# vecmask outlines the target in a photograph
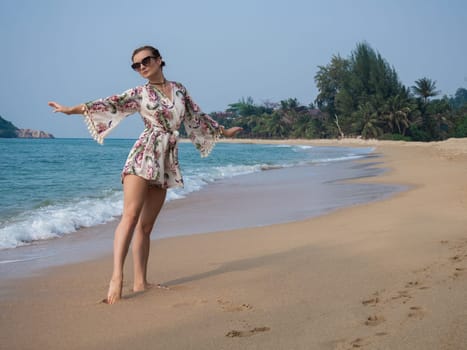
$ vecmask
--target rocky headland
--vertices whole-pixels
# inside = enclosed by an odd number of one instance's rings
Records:
[[[21,129],[17,128],[14,124],[6,120],[0,116],[0,138],[37,138],[52,139],[55,137],[50,133],[43,131],[39,130],[25,129]]]

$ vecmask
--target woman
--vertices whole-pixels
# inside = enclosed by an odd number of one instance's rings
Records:
[[[145,129],[130,151],[122,173],[124,204],[121,220],[115,231],[114,246],[113,271],[109,286],[106,302],[112,304],[118,301],[122,296],[123,268],[125,259],[132,239],[132,250],[134,262],[134,291],[143,291],[151,286],[147,281],[147,268],[150,245],[150,234],[156,219],[164,203],[167,189],[183,186],[183,180],[179,169],[177,141],[178,130],[182,122],[189,137],[203,157],[207,156],[220,136],[233,137],[242,129],[238,127],[226,129],[201,111],[193,101],[183,85],[179,83],[166,80],[162,70],[165,64],[157,48],[144,46],[133,51],[131,67],[147,80],[146,84],[126,91],[120,95],[116,95],[72,107],[63,106],[56,102],[48,102],[54,111],[69,114],[83,114],[90,132],[97,142],[102,144],[105,137],[128,115],[139,112],[143,118]]]

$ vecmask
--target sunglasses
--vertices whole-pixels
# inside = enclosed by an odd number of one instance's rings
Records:
[[[140,61],[142,62],[136,62],[131,65],[131,68],[136,71],[139,71],[141,68],[141,66],[145,66],[145,67],[149,65],[152,58],[156,59],[159,57],[151,56],[147,56]]]

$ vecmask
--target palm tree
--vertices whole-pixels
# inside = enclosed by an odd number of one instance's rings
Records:
[[[364,104],[360,105],[358,110],[356,113],[357,118],[359,118],[358,122],[361,136],[365,139],[376,138],[381,135],[383,131],[380,126],[380,121],[378,117],[378,113],[374,106],[369,102],[365,102]]]
[[[268,132],[271,137],[276,138],[283,138],[287,136],[290,130],[290,126],[288,122],[288,121],[283,118],[282,114],[277,111],[275,111],[268,118],[266,127]]]
[[[439,95],[440,92],[436,90],[436,81],[434,81],[430,79],[425,77],[425,78],[418,79],[412,87],[413,93],[423,99],[424,104],[426,104],[427,103],[429,98],[434,96]]]
[[[415,108],[411,105],[409,100],[400,95],[399,95],[388,98],[388,99],[384,107],[383,115],[391,132],[393,132],[397,128],[398,133],[401,135],[405,135],[406,131],[409,127],[409,118],[410,112]]]

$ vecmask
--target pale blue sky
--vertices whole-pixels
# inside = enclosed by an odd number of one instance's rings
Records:
[[[144,82],[130,67],[130,56],[134,48],[147,44],[158,46],[167,64],[165,70],[166,78],[182,82],[205,112],[224,110],[242,97],[250,96],[258,103],[294,98],[307,105],[314,100],[317,94],[314,78],[318,66],[327,64],[335,53],[347,58],[358,42],[366,41],[395,67],[403,84],[410,87],[416,79],[427,77],[435,80],[442,94],[453,95],[458,87],[467,87],[467,0],[353,0],[289,0],[285,1],[269,0],[181,0],[169,1],[147,0],[124,1],[114,0],[0,0],[0,115],[21,128],[41,129],[52,133],[57,137],[89,137],[86,128],[78,116],[69,117],[52,113],[46,102],[52,100],[71,105],[121,92]],[[136,115],[122,123],[111,136],[136,138],[142,128],[140,117]]]

